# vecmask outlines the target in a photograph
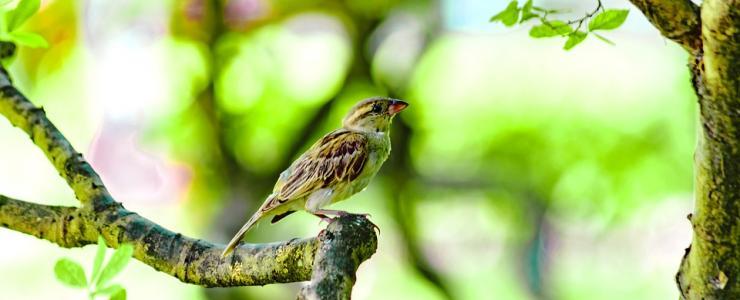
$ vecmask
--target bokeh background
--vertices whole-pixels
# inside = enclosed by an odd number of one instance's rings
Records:
[[[378,252],[360,267],[353,299],[675,299],[678,295],[673,278],[692,230],[685,216],[691,211],[692,158],[695,141],[696,106],[682,49],[663,38],[628,1],[603,1],[607,8],[631,8],[625,26],[606,35],[616,43],[615,47],[591,38],[571,51],[563,51],[562,40],[537,40],[527,37],[528,25],[509,28],[487,21],[509,1],[465,0],[309,0],[162,0],[43,0],[41,11],[24,26],[47,37],[50,49],[22,49],[10,69],[21,90],[45,109],[51,120],[91,162],[113,194],[124,206],[176,232],[216,242],[226,242],[263,200],[280,171],[322,134],[338,126],[348,108],[363,97],[385,95],[405,99],[412,105],[393,123],[393,153],[369,189],[334,208],[368,213],[382,230]],[[0,230],[0,299],[83,299],[87,296],[54,280],[53,265],[58,258],[71,257],[90,269],[95,248],[67,249],[10,230]],[[72,192],[26,136],[3,119],[0,123],[0,194],[44,204],[77,205]],[[292,299],[301,283],[226,289],[206,289],[182,283],[135,260],[116,281],[127,287],[129,299]],[[300,212],[275,225],[263,224],[246,237],[255,243],[315,235],[322,228],[315,217]],[[573,18],[594,7],[595,1],[536,1],[535,6],[569,9]]]

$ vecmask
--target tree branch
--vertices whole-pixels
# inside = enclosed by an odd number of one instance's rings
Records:
[[[377,237],[374,230],[374,225],[361,215],[348,215],[333,222],[317,237],[321,244],[316,254],[313,266],[313,271],[310,284],[303,287],[298,294],[298,299],[350,299],[352,287],[356,279],[355,274],[360,264],[374,253],[377,247]]]
[[[373,224],[363,216],[350,215],[337,218],[318,237],[267,244],[245,244],[238,247],[230,257],[220,258],[223,246],[192,238],[170,231],[126,209],[113,199],[94,170],[47,118],[43,109],[36,107],[13,86],[6,70],[0,66],[0,112],[15,126],[24,130],[44,153],[73,190],[83,206],[78,208],[74,207],[50,206],[21,201],[0,195],[0,226],[50,241],[64,247],[78,247],[97,242],[99,234],[113,247],[126,243],[133,245],[135,258],[159,271],[169,274],[184,282],[210,287],[248,286],[303,281],[314,278],[301,294],[309,299],[349,298],[355,278],[354,273],[361,262],[369,258],[376,251],[377,241]],[[0,51],[8,44],[0,44]]]
[[[254,285],[303,281],[310,279],[312,261],[319,245],[318,238],[313,238],[266,244],[245,244],[236,249],[235,254],[224,259],[219,258],[224,246],[186,237],[170,231],[136,214],[125,209],[119,204],[102,211],[96,212],[81,208],[50,206],[25,202],[0,195],[0,226],[44,239],[65,247],[79,247],[97,242],[98,234],[102,235],[110,245],[116,247],[125,243],[131,244],[135,247],[134,257],[157,270],[171,275],[186,283],[196,284],[208,287],[220,287]]]
[[[660,31],[663,36],[670,39],[679,44],[691,54],[696,54],[700,52],[702,48],[700,11],[699,7],[689,0],[630,0],[631,3],[641,10],[648,20]]]
[[[91,204],[102,207],[113,203],[112,198],[98,175],[84,159],[81,154],[76,151],[63,135],[46,117],[44,109],[36,107],[13,86],[7,72],[4,68],[0,68],[0,114],[4,115],[12,124],[26,132],[34,143],[42,150],[52,164],[73,190],[76,197],[84,205]]]

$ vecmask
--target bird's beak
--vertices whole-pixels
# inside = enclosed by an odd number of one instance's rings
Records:
[[[393,100],[388,108],[388,112],[390,115],[394,115],[405,109],[408,105],[409,104],[405,102],[400,100]]]

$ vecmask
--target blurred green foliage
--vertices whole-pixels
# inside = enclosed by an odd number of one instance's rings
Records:
[[[394,124],[392,157],[369,189],[336,208],[369,213],[382,229],[379,252],[359,270],[356,299],[538,299],[608,299],[651,299],[673,297],[672,263],[649,265],[664,254],[661,249],[642,250],[667,207],[684,205],[691,189],[695,110],[684,55],[678,47],[664,45],[658,35],[645,36],[654,30],[621,10],[600,10],[582,20],[590,32],[626,26],[612,33],[619,42],[615,47],[585,39],[561,8],[541,8],[537,2],[464,2],[485,17],[472,18],[462,3],[447,1],[236,1],[176,0],[160,2],[94,3],[88,8],[74,1],[48,1],[24,28],[49,38],[49,49],[22,49],[12,71],[23,90],[44,107],[60,129],[82,150],[109,135],[115,149],[129,139],[109,129],[129,130],[143,153],[182,167],[189,176],[181,185],[183,199],[158,199],[156,204],[113,196],[171,229],[215,241],[226,241],[269,192],[278,173],[316,139],[337,126],[349,107],[361,98],[383,94],[403,98],[412,104]],[[151,275],[162,282],[134,281],[149,269],[130,267],[122,277],[130,295],[146,295],[163,283],[182,288],[172,292],[198,299],[292,298],[296,285],[204,290],[183,286],[162,273]],[[273,226],[264,224],[247,237],[250,242],[265,242],[314,235],[320,228],[311,216],[296,214]],[[561,51],[564,41],[536,40],[485,20],[495,11],[503,11],[493,18],[509,26],[532,19],[541,23],[520,25],[535,37],[565,36],[573,50]],[[473,32],[453,30],[454,11],[480,26]],[[122,102],[141,105],[131,118]],[[640,231],[620,233],[636,223]],[[600,243],[616,246],[598,253]]]

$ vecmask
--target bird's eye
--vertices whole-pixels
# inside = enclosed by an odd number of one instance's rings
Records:
[[[375,113],[380,113],[382,109],[382,107],[378,104],[374,104],[372,108],[372,112]]]

